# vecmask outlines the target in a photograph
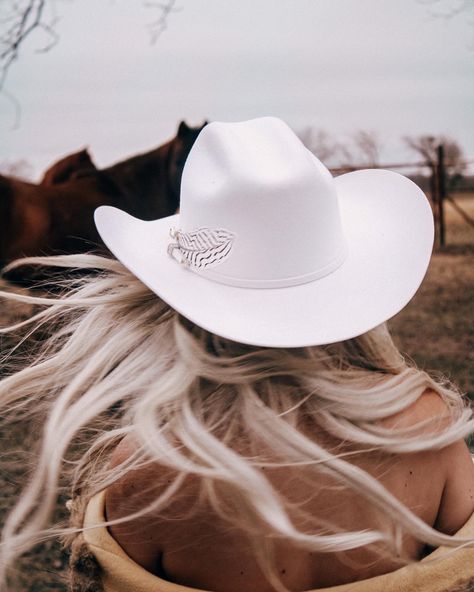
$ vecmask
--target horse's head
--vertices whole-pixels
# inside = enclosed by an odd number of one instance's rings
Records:
[[[187,125],[185,121],[181,121],[179,125],[176,137],[171,142],[169,166],[168,172],[172,191],[175,196],[179,199],[181,180],[183,170],[186,159],[197,137],[203,128],[208,124],[206,120],[202,126],[194,128]]]
[[[97,170],[93,162],[87,149],[84,149],[80,151],[66,156],[55,163],[45,172],[40,184],[48,186],[62,184],[88,174]]]

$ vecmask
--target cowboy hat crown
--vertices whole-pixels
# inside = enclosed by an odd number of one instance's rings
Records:
[[[260,119],[233,124],[211,123],[203,129],[188,157],[183,173],[181,189],[180,232],[187,235],[203,228],[211,231],[226,230],[233,239],[232,247],[225,257],[208,268],[196,269],[204,277],[236,286],[247,287],[281,287],[300,284],[324,276],[341,264],[347,254],[342,230],[337,195],[332,176],[323,164],[309,152],[286,124],[273,116]]]

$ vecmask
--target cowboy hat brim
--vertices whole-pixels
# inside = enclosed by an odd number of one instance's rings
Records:
[[[338,198],[343,228],[348,248],[348,256],[342,265],[324,277],[298,286],[259,289],[229,286],[203,277],[178,263],[167,252],[170,228],[179,226],[179,215],[151,221],[139,220],[114,207],[102,206],[95,211],[96,226],[106,246],[133,274],[173,308],[195,324],[213,333],[237,342],[266,347],[298,347],[327,344],[359,336],[394,316],[409,302],[422,282],[430,260],[434,236],[433,216],[428,201],[418,186],[405,177],[392,171],[371,169],[347,173],[334,179]]]

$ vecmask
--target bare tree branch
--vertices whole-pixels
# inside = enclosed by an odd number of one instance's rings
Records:
[[[46,53],[59,42],[60,37],[54,29],[54,27],[58,20],[56,17],[50,25],[44,23],[40,23],[37,27],[44,30],[50,37],[51,41],[43,47],[36,49],[37,53]]]
[[[461,178],[467,167],[467,163],[464,157],[463,151],[459,143],[451,137],[442,135],[438,136],[421,135],[416,137],[410,136],[406,136],[403,138],[406,144],[419,155],[421,156],[429,169],[434,170],[437,165],[438,159],[438,147],[442,144],[444,148],[446,172],[448,177],[448,185],[453,186]]]
[[[332,161],[337,154],[338,154],[339,148],[338,144],[330,138],[329,134],[324,130],[320,129],[316,130],[311,126],[306,126],[299,134],[300,139],[306,147],[322,161],[326,163]]]
[[[433,167],[437,160],[437,146],[440,144],[434,136],[426,135],[416,137],[406,136],[403,138],[408,147],[418,153],[429,167]]]
[[[458,16],[458,15],[467,13],[474,10],[474,0],[418,0],[420,4],[426,5],[430,7],[430,15],[436,18],[443,18],[448,20]]]
[[[36,32],[41,31],[47,36],[41,47],[35,50],[39,53],[45,53],[51,50],[60,40],[56,27],[59,19],[55,12],[55,0],[0,0],[0,91],[4,90],[5,81],[12,65],[18,58],[26,40]],[[149,25],[152,43],[156,42],[163,32],[167,29],[169,15],[180,10],[176,5],[176,0],[168,0],[161,2],[157,2],[146,0],[143,5],[159,11],[159,17]]]
[[[174,12],[178,12],[182,9],[176,6],[176,0],[169,0],[166,2],[160,2],[144,1],[144,7],[157,9],[161,12],[159,18],[153,22],[148,26],[151,36],[151,43],[154,44],[159,38],[165,30],[167,30],[169,15]]]
[[[353,141],[357,149],[358,153],[362,156],[364,165],[370,167],[374,167],[379,164],[381,148],[380,140],[375,132],[363,130],[360,130],[353,135]]]
[[[298,134],[304,145],[329,167],[335,168],[348,169],[356,168],[361,166],[374,167],[378,166],[380,160],[381,144],[379,139],[376,133],[372,131],[360,130],[351,135],[349,141],[339,141],[331,137],[325,130],[315,129],[311,126],[307,126]]]
[[[10,12],[3,21],[11,24],[6,29],[0,36],[0,90],[3,88],[7,74],[12,64],[18,57],[20,48],[27,38],[37,29],[41,28],[47,24],[43,21],[44,17],[44,11],[46,0],[30,0],[27,2],[19,3],[14,1],[10,2]]]
[[[17,98],[12,94],[5,89],[0,87],[1,94],[9,101],[12,103],[14,113],[13,122],[11,128],[13,130],[18,129],[20,125],[21,115],[21,105]]]

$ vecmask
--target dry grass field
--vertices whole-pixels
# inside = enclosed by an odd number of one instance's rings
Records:
[[[442,250],[436,249],[431,261],[425,280],[414,298],[405,309],[390,321],[389,325],[401,350],[412,358],[419,366],[436,374],[443,374],[457,384],[465,392],[474,397],[474,375],[473,371],[474,349],[474,231],[447,202],[446,207],[446,247]],[[466,194],[455,199],[474,220],[474,194]]]
[[[421,367],[439,376],[443,374],[457,384],[464,391],[474,397],[473,354],[474,282],[474,229],[466,224],[459,215],[448,203],[446,207],[447,227],[447,247],[434,253],[425,282],[411,303],[389,323],[400,349]],[[67,589],[65,576],[67,556],[56,542],[48,542],[18,562],[18,581],[14,592],[40,592]],[[17,453],[7,457],[9,464],[0,474],[0,517],[18,494],[25,461],[24,455]],[[31,430],[17,424],[6,433],[0,433],[2,441],[27,449]],[[0,304],[0,324],[5,325],[13,318],[30,314],[32,308],[22,305],[14,309]],[[460,205],[474,218],[474,194],[458,196]],[[64,516],[64,498],[60,499],[57,512],[58,517]],[[5,352],[9,345],[8,338],[0,341],[0,348]]]
[[[453,246],[474,246],[474,227],[470,226],[460,215],[449,201],[446,201],[445,211],[446,215],[446,227],[447,233],[446,240],[448,249]],[[457,204],[461,207],[472,220],[474,220],[474,191],[456,194],[455,192],[452,197]]]

